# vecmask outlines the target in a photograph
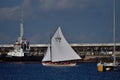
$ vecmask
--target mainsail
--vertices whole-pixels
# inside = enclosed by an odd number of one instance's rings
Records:
[[[63,35],[60,27],[59,26],[57,30],[51,39],[51,44],[52,45],[48,46],[48,48],[44,57],[42,61],[50,61],[54,62],[65,61],[74,60],[81,59],[81,57],[74,51],[66,40]]]
[[[71,47],[64,37],[63,35],[60,27],[58,27],[57,31],[56,31],[51,40],[51,48],[52,58],[52,62],[62,61],[66,61],[71,60],[81,59],[77,54]]]

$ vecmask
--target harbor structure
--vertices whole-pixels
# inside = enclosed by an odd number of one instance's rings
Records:
[[[84,43],[80,44],[76,43],[71,43],[73,44],[70,44],[73,49],[80,55],[84,55],[83,54],[87,55],[91,55],[104,54],[112,54],[112,53],[114,49],[113,45],[115,44],[111,43]],[[30,50],[31,54],[36,55],[40,55],[44,53],[46,51],[49,44],[30,44]],[[0,44],[0,54],[4,54],[10,51],[11,50],[13,50],[14,45],[12,44]],[[116,53],[119,54],[120,54],[120,43],[116,43]]]

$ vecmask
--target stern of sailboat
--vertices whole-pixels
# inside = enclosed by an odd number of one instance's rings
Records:
[[[99,72],[103,72],[103,64],[99,63],[97,65],[97,69]]]

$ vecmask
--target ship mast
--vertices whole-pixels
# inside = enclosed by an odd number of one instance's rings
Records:
[[[50,46],[49,44],[50,48],[50,58],[52,62],[52,44],[51,46],[52,42],[51,43],[52,36],[50,32]]]
[[[115,13],[116,15],[115,11],[116,7],[116,3],[115,0],[113,0],[113,19],[114,17],[113,21],[114,19],[113,24],[113,44],[114,42],[113,47],[113,55],[114,61],[113,62],[115,66],[116,64],[116,54],[115,56],[116,50],[116,32],[115,34],[116,30],[116,17]]]
[[[20,43],[22,43],[23,36],[24,32],[23,27],[23,13],[21,9],[21,14],[20,27]]]

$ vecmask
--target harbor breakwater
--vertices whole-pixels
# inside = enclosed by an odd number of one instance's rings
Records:
[[[12,57],[0,56],[0,62],[41,62],[43,57],[43,55],[38,55],[40,56],[34,56],[24,57],[18,58]],[[82,59],[80,60],[75,60],[78,62],[97,62],[101,61],[106,62],[112,62],[113,61],[113,57],[110,55],[85,55],[80,57],[82,57]],[[120,55],[116,55],[116,59],[119,63],[120,61]]]
[[[110,55],[87,55],[80,61],[83,62],[101,62],[99,61],[106,62],[112,62],[113,61],[113,57]],[[116,59],[119,63],[120,61],[120,55],[116,55]]]

